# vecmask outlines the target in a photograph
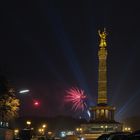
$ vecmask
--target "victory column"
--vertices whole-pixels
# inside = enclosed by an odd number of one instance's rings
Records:
[[[83,133],[88,133],[88,136],[94,137],[98,137],[100,134],[105,133],[114,132],[118,132],[122,130],[122,124],[120,123],[115,121],[114,116],[115,107],[110,106],[108,105],[107,94],[107,44],[106,39],[107,35],[106,30],[105,28],[101,33],[100,29],[98,32],[100,39],[98,54],[99,65],[98,66],[98,92],[97,105],[95,106],[91,106],[90,108],[91,116],[90,121],[86,124],[82,124],[81,126],[83,130]]]

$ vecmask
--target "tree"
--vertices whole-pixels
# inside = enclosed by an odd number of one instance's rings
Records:
[[[9,84],[5,78],[1,77],[0,78],[0,120],[3,121],[8,121],[13,119],[18,116],[18,112],[20,103],[19,104],[19,99],[16,98],[15,91],[12,87],[9,86]]]

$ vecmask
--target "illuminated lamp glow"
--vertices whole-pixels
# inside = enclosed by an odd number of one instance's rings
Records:
[[[64,131],[61,132],[61,137],[65,137],[66,136],[66,132]]]

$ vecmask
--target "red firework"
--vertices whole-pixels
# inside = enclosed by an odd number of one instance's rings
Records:
[[[86,95],[84,95],[84,90],[81,90],[77,88],[71,88],[71,89],[67,91],[67,95],[65,97],[65,101],[68,102],[72,103],[73,105],[72,104],[72,109],[76,110],[74,111],[78,110],[78,109],[83,111],[85,106],[85,103]]]

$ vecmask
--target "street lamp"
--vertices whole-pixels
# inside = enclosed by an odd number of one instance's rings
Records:
[[[76,128],[77,134],[80,135],[82,134],[83,130],[82,128]]]
[[[46,124],[43,124],[42,127],[45,128],[46,128]]]
[[[101,126],[101,128],[104,128],[104,126]]]
[[[40,132],[41,134],[42,129],[40,128],[39,127],[38,132]]]
[[[44,133],[44,129],[43,128],[39,128],[38,131],[42,136]]]
[[[45,130],[47,126],[48,125],[44,124],[42,126],[43,130],[42,134],[44,135],[45,134]]]
[[[27,121],[26,123],[30,129],[31,121]]]
[[[79,130],[79,128],[76,128],[77,133]]]
[[[17,138],[19,133],[19,129],[15,129],[14,132],[15,138]]]

